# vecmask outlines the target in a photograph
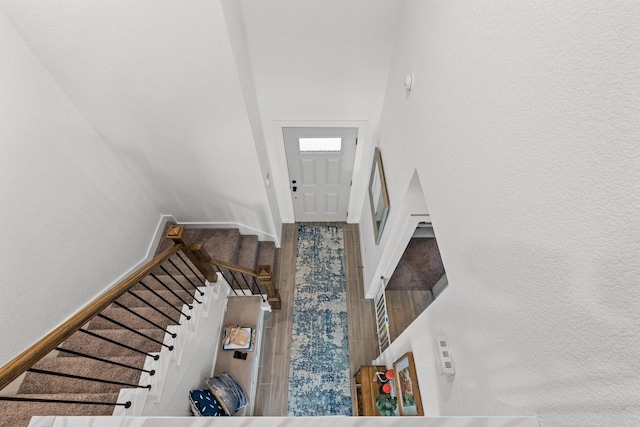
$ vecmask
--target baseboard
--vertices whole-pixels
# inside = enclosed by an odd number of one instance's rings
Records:
[[[275,241],[276,247],[280,247],[280,243],[277,236],[240,223],[230,222],[177,222],[178,224],[183,225],[187,228],[235,228],[239,229],[240,233],[244,235],[257,235],[260,242],[261,241]]]

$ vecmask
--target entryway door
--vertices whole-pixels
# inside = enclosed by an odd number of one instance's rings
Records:
[[[357,128],[325,128],[285,127],[283,132],[290,182],[290,188],[296,222],[346,222],[357,138]]]

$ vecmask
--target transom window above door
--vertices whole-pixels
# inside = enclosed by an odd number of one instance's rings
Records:
[[[299,143],[299,148],[300,152],[340,152],[342,149],[342,137],[302,137],[298,139]]]

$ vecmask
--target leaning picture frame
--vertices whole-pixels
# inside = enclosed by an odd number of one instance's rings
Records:
[[[418,383],[414,360],[412,351],[405,354],[394,363],[396,393],[398,400],[398,411],[400,415],[407,416],[423,416],[424,412]]]

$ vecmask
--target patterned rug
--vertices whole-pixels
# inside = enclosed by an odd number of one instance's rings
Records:
[[[288,416],[351,415],[351,403],[347,327],[346,296],[346,283],[344,271],[344,241],[342,228],[334,226],[299,226],[298,234],[293,316],[289,381]]]

